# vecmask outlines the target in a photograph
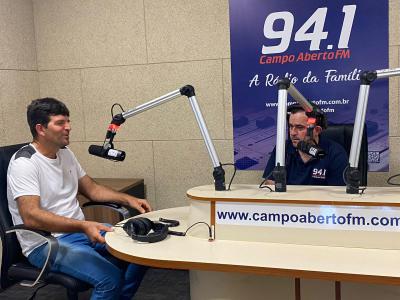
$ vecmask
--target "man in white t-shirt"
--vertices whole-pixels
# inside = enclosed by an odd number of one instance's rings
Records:
[[[32,142],[15,153],[10,162],[7,179],[7,193],[10,211],[15,225],[24,224],[29,228],[48,231],[59,240],[59,250],[51,271],[66,273],[94,286],[91,299],[131,299],[138,287],[144,275],[145,267],[120,261],[110,255],[105,248],[105,233],[112,230],[109,226],[96,222],[86,221],[76,197],[78,192],[95,201],[102,202],[110,201],[132,207],[142,213],[150,211],[151,207],[146,200],[136,198],[127,194],[117,192],[94,182],[84,171],[68,146],[71,128],[68,109],[65,104],[53,98],[45,98],[32,101],[27,110],[27,118],[33,138]],[[24,254],[32,264],[40,268],[44,265],[49,247],[43,240],[32,234],[24,233],[17,235]]]

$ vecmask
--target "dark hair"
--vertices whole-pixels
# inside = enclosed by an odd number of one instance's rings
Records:
[[[41,98],[32,101],[30,105],[28,105],[27,110],[27,120],[33,137],[36,138],[37,134],[35,127],[37,123],[47,127],[50,120],[50,116],[60,115],[69,116],[69,111],[64,103],[54,98]]]
[[[314,115],[316,119],[316,125],[321,127],[322,129],[326,129],[328,124],[327,116],[326,115],[316,104],[312,103],[311,104],[314,108]],[[300,104],[296,103],[297,104],[290,105],[287,109],[287,120],[289,120],[290,115],[296,113],[300,111],[305,111],[303,107]]]

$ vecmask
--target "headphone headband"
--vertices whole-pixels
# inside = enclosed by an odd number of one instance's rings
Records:
[[[310,102],[313,107],[313,111],[305,114],[309,117],[314,117],[316,120],[316,125],[321,127],[326,130],[328,122],[326,114],[323,112],[319,106],[311,102]],[[287,107],[287,119],[288,121],[291,114],[300,111],[305,111],[303,107],[299,104],[297,103],[291,105]]]

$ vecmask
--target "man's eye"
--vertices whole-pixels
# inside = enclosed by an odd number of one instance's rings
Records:
[[[291,130],[295,129],[299,131],[306,129],[306,127],[301,125],[289,125],[289,127]]]

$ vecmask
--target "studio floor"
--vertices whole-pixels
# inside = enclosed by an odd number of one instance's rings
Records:
[[[190,298],[189,272],[187,271],[163,269],[154,269],[150,268],[147,272],[138,291],[133,299],[136,300],[168,300],[172,299],[177,300],[189,300]],[[17,284],[0,293],[0,299],[5,300],[13,300],[28,299],[32,294],[33,290]],[[63,300],[67,298],[65,289],[54,285],[49,285],[39,290],[35,298],[37,300],[47,300],[52,299]],[[82,300],[90,299],[90,291],[79,294],[79,299]]]

